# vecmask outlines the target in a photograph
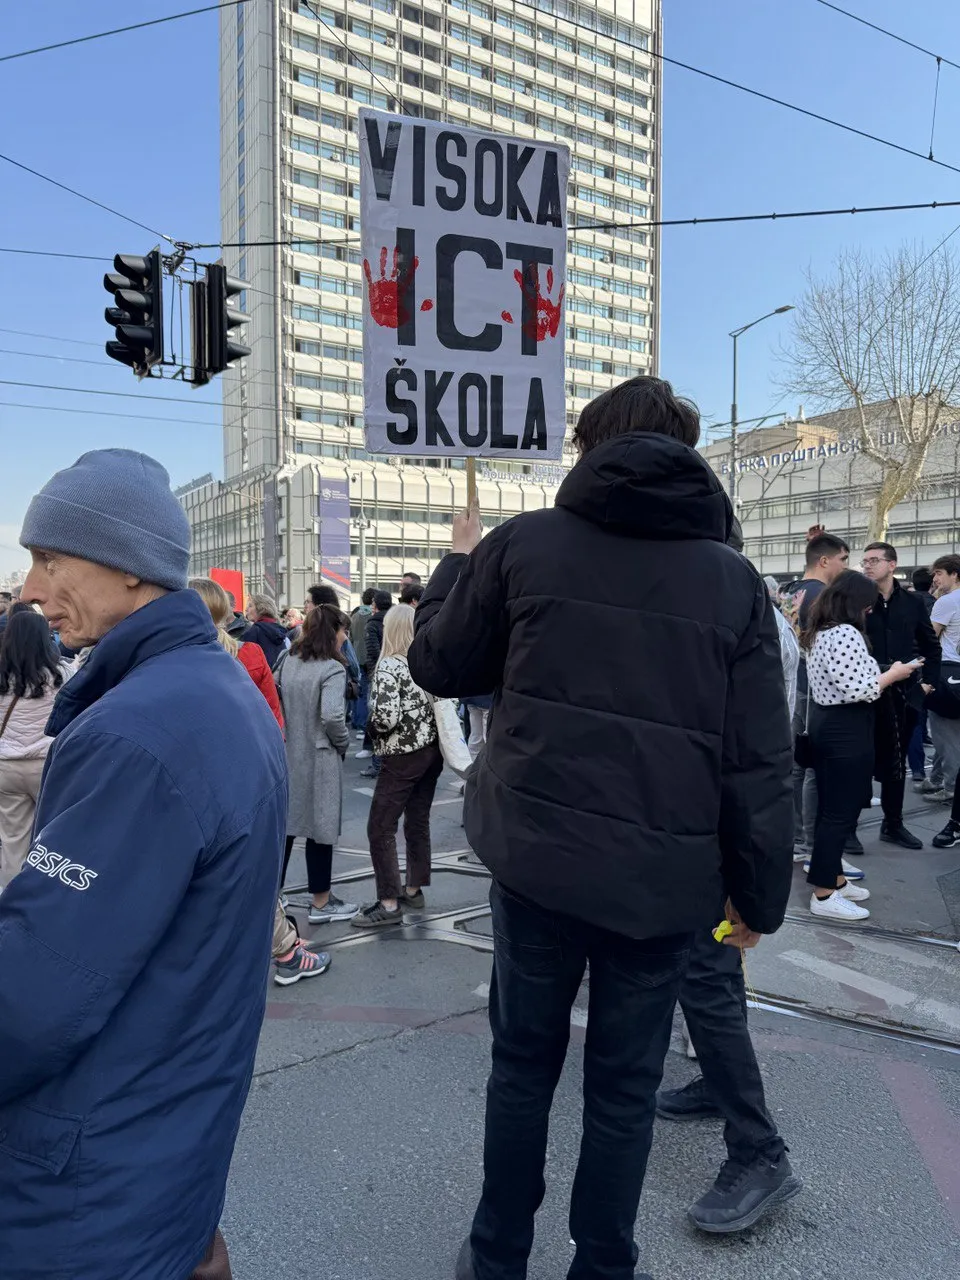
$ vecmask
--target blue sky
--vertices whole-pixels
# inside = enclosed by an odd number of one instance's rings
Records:
[[[218,16],[210,14],[157,28],[0,65],[0,150],[176,238],[205,241],[218,239]],[[664,216],[677,217],[960,199],[960,176],[668,66],[664,72]],[[813,0],[665,0],[666,54],[925,152],[929,145],[934,61],[844,18]],[[707,422],[729,418],[730,331],[800,296],[805,270],[826,271],[839,250],[858,245],[877,253],[910,239],[933,245],[960,223],[960,209],[772,223],[667,229],[663,236],[661,373],[699,402]],[[221,467],[218,391],[155,381],[138,387],[168,404],[0,385],[0,570],[24,563],[15,539],[28,498],[47,477],[86,449],[118,444],[145,449],[166,463],[175,484]],[[130,372],[106,359],[102,264],[0,255],[0,379],[133,393],[139,389]],[[0,246],[86,253],[144,252],[156,238],[0,162]],[[175,0],[132,6],[119,0],[51,1],[44,6],[7,5],[0,54],[189,8]],[[891,0],[844,0],[852,10],[960,63],[960,6],[947,0],[918,0],[908,8]],[[742,339],[739,405],[743,419],[796,406],[777,386],[776,346],[790,337],[789,316],[769,321]],[[960,167],[960,70],[942,68],[935,154]],[[70,344],[6,332],[10,329],[70,338]]]

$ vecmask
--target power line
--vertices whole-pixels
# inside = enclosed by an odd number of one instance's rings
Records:
[[[178,402],[194,404],[195,408],[199,404],[195,398],[160,395],[138,392],[122,392],[45,384],[12,380],[0,379],[0,385],[49,391],[57,391],[88,395],[106,396],[120,398],[129,398],[139,400],[157,400],[165,402]],[[212,405],[214,409],[222,406]],[[218,425],[211,422],[206,425]]]
[[[36,250],[17,248],[0,247],[0,253],[4,253],[29,256],[48,257],[80,260],[104,262],[111,262],[111,258],[94,255],[71,253],[56,251]]]
[[[171,237],[95,199],[84,194],[0,152],[0,159],[19,169],[79,198],[86,202],[169,242],[175,243]]]
[[[88,416],[96,416],[100,418],[110,417],[143,422],[158,422],[175,425],[199,425],[216,427],[220,424],[189,418],[179,419],[129,413],[122,413],[92,409],[87,410],[64,406],[42,405],[0,401],[0,407],[14,408],[47,412],[60,412]]]
[[[87,340],[83,340],[55,335],[38,333],[31,331],[25,331],[7,328],[0,328],[0,333],[12,334],[18,336],[24,336],[44,340],[56,341],[101,348],[103,344]]]
[[[833,3],[829,0],[816,0],[822,5],[850,19],[915,50],[935,59],[938,63],[942,62],[960,70],[960,64],[921,46],[915,43]]]
[[[405,114],[409,114],[406,110],[402,96],[393,89],[389,88],[385,81],[374,71],[371,63],[365,61],[355,52],[338,32],[335,26],[326,21],[306,0],[301,0],[301,8],[308,9],[316,21],[328,29],[354,60],[359,63],[361,69],[368,71],[372,78],[377,83],[385,90],[389,97],[396,99]],[[401,83],[398,77],[395,83],[398,87]]]
[[[18,59],[49,51],[60,49],[124,33],[167,23],[184,18],[239,5],[247,0],[224,0],[224,2],[151,20],[112,29],[18,52],[0,56],[0,63]]]
[[[610,39],[660,62],[681,68],[692,73],[805,116],[898,151],[932,163],[956,173],[960,173],[960,168],[916,150],[803,107],[668,56],[659,51],[643,47],[618,36],[610,35]],[[514,0],[517,6],[532,10],[544,18],[563,22],[573,27],[590,32],[594,36],[599,34],[594,27],[582,22],[543,10],[532,0]]]

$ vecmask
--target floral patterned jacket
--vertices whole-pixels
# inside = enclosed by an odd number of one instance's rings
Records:
[[[437,729],[432,704],[428,696],[413,680],[405,657],[393,656],[378,661],[372,680],[369,696],[368,729],[373,740],[375,754],[379,756],[409,753],[428,746],[437,741]]]

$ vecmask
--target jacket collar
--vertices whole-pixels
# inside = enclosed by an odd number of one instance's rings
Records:
[[[206,606],[194,591],[182,590],[165,595],[136,611],[111,629],[93,648],[86,662],[73,678],[63,686],[56,699],[46,730],[48,736],[58,735],[78,716],[117,685],[139,665],[159,655],[185,646],[216,643],[216,630]]]

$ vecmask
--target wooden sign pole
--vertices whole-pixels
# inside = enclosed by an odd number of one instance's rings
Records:
[[[468,508],[472,507],[477,501],[477,488],[476,461],[475,457],[471,456],[466,459],[467,502]]]

